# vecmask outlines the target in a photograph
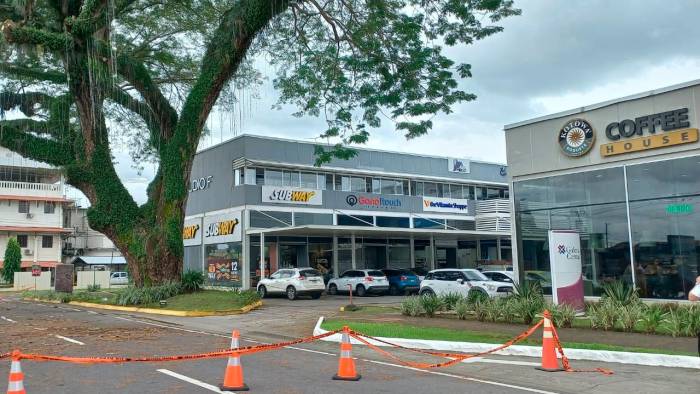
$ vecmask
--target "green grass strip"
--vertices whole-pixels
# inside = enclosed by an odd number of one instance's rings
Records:
[[[485,343],[502,344],[511,339],[508,335],[494,333],[464,330],[457,330],[435,327],[420,327],[397,323],[362,322],[337,319],[328,319],[323,322],[322,328],[326,330],[337,330],[346,325],[354,330],[370,336],[393,338],[432,340]],[[661,349],[657,349],[637,347],[628,347],[596,343],[563,342],[564,348],[612,351],[623,351],[627,352],[661,354],[695,356],[695,353]],[[531,346],[540,346],[542,341],[534,339],[527,339],[517,344]]]

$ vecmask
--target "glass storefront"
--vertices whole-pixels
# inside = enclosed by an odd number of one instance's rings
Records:
[[[241,255],[241,242],[235,242],[231,243],[222,243],[205,245],[206,261],[207,281],[208,285],[214,286],[235,287],[239,288],[243,286],[242,277],[243,269]]]
[[[518,182],[514,182],[515,214],[520,265],[526,278],[530,276],[547,278],[550,269],[547,233],[550,229],[579,231],[581,241],[585,295],[600,295],[602,283],[619,280],[635,284],[644,298],[685,299],[699,271],[700,215],[697,211],[700,200],[700,156],[642,164]],[[625,169],[627,173],[627,194],[625,190]],[[627,204],[629,204],[629,223],[628,227]],[[630,256],[630,238],[632,242],[632,256]]]

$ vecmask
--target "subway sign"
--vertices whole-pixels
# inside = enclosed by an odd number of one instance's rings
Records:
[[[262,186],[262,202],[265,203],[301,204],[306,205],[322,205],[322,192],[321,190],[286,187]]]
[[[606,157],[629,153],[698,142],[698,128],[691,128],[688,116],[688,107],[679,109],[638,117],[634,119],[626,119],[619,122],[613,122],[607,125],[605,132],[606,137],[613,142],[600,145],[600,153],[602,157]]]
[[[200,228],[199,224],[195,224],[193,225],[189,225],[184,227],[183,230],[183,240],[188,240],[195,239],[196,235]]]
[[[235,218],[234,219],[211,223],[205,228],[204,236],[208,238],[210,237],[232,235],[236,227],[239,223],[239,219]]]

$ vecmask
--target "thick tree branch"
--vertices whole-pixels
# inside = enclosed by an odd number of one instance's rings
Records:
[[[65,166],[74,163],[74,159],[69,142],[59,141],[40,137],[25,132],[8,124],[7,121],[0,121],[0,145],[30,159],[43,162],[55,166]]]
[[[0,72],[3,72],[17,76],[17,77],[24,78],[36,81],[41,81],[50,82],[58,84],[62,84],[67,82],[67,78],[65,74],[60,72],[48,70],[43,70],[6,63],[0,63]]]
[[[73,41],[71,37],[62,33],[56,33],[29,27],[22,27],[18,24],[10,20],[6,20],[0,27],[0,32],[4,35],[6,42],[14,44],[27,44],[40,45],[54,52],[64,52],[73,45]]]
[[[46,109],[54,98],[44,93],[38,92],[12,93],[14,92],[2,92],[0,95],[0,112],[7,111],[17,108],[27,117],[31,117],[36,115],[36,106],[39,105]]]

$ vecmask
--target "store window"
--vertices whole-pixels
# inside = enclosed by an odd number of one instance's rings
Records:
[[[207,278],[208,284],[212,286],[233,287],[239,288],[243,286],[242,275],[243,269],[241,255],[241,242],[234,242],[232,243],[225,243],[206,245],[205,251],[206,255],[207,273]]]
[[[318,178],[316,173],[301,172],[300,175],[300,187],[305,188],[315,189],[319,189],[318,182]]]
[[[431,264],[430,240],[424,239],[414,239],[414,266],[413,271],[419,275],[424,276],[432,269]]]
[[[388,261],[387,266],[388,268],[409,269],[411,265],[410,256],[410,239],[389,239],[388,244]]]
[[[294,220],[295,226],[308,225],[333,225],[333,215],[331,214],[312,213],[302,212],[294,212]]]
[[[580,235],[582,267],[584,279],[584,294],[589,295],[600,295],[604,283],[617,280],[623,280],[631,284],[629,247],[628,238],[623,168],[608,169],[519,182],[514,183],[516,204],[517,239],[519,244],[520,260],[526,277],[537,278],[546,290],[551,291],[548,236],[549,229],[577,231]],[[484,252],[491,253],[482,246],[482,259],[486,258]]]
[[[309,266],[319,271],[324,278],[326,284],[330,278],[334,277],[335,273],[333,269],[333,238],[317,237],[308,237],[308,254]]]
[[[413,224],[414,228],[433,229],[445,229],[445,219],[425,218],[413,218]]]
[[[287,227],[292,225],[292,212],[264,211],[250,210],[250,228],[266,228]]]
[[[354,215],[350,216],[351,215],[345,215],[337,214],[337,224],[340,226],[373,226],[373,216]]]
[[[338,238],[338,271],[336,276],[338,276],[344,272],[352,269],[352,247],[351,238]]]
[[[376,216],[376,225],[379,227],[387,227],[406,228],[410,228],[410,219],[407,217],[394,217]]]
[[[202,245],[197,245],[195,246],[184,246],[184,254],[183,258],[184,262],[183,268],[183,272],[192,271],[203,272],[202,255]]]
[[[446,228],[449,230],[471,230],[471,231],[475,230],[475,221],[471,220],[462,220],[446,219]]]
[[[627,167],[630,214],[634,252],[636,284],[644,298],[687,299],[688,292],[694,285],[700,270],[700,183],[698,176],[700,172],[700,157],[694,157],[636,165]]]
[[[424,182],[423,185],[423,194],[424,196],[433,197],[441,197],[441,196],[438,189],[438,185],[437,183],[429,182]]]

